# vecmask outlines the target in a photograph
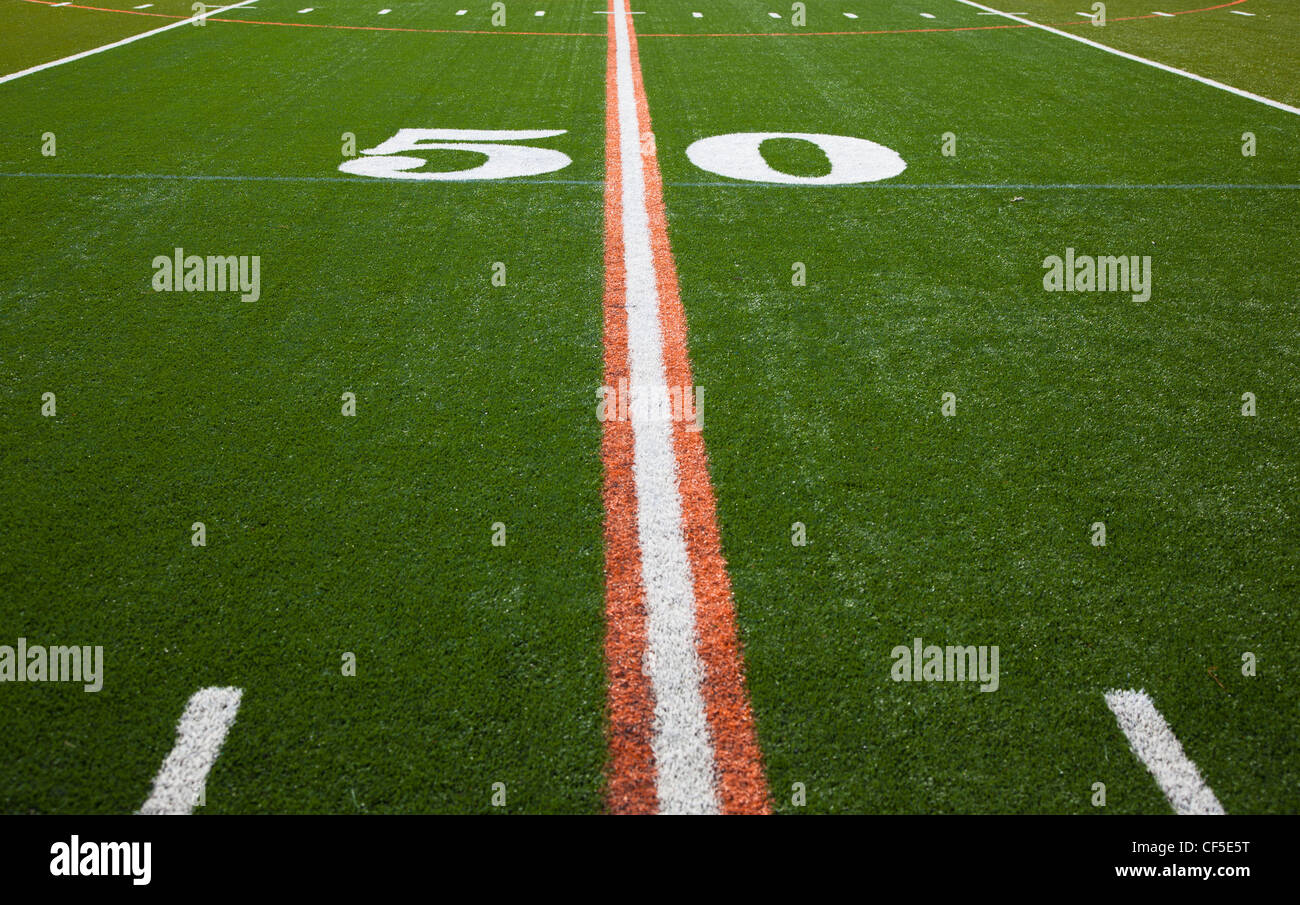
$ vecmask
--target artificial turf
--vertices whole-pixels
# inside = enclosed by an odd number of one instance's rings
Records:
[[[0,458],[7,480],[0,515],[0,643],[103,644],[105,687],[0,686],[0,811],[129,813],[143,802],[187,697],[203,685],[239,685],[246,693],[199,812],[492,812],[493,783],[506,783],[506,812],[599,812],[605,762],[600,427],[605,21],[584,4],[509,4],[508,27],[541,36],[466,35],[222,23],[186,27],[0,86]],[[951,0],[809,2],[807,30],[977,29],[876,35],[706,38],[653,35],[796,31],[786,6],[654,0],[635,21],[697,381],[706,390],[704,428],[772,800],[780,812],[1168,812],[1168,805],[1105,709],[1105,689],[1146,688],[1229,813],[1300,811],[1297,477],[1296,197],[1296,180],[1300,118],[1031,28],[983,28],[995,20]],[[1147,7],[1109,3],[1107,27],[1070,26],[1081,35],[1294,104],[1298,14],[1279,0],[1251,0],[1240,9],[1123,22]],[[407,128],[566,129],[543,142],[574,161],[546,179],[461,184],[364,181],[338,173],[344,132],[366,149]],[[699,170],[684,155],[692,141],[729,132],[817,132],[869,138],[899,152],[909,168],[889,182],[845,187],[752,185]],[[0,0],[0,70],[7,73],[173,20]],[[281,0],[261,0],[237,19],[491,32],[489,4],[405,5],[378,19],[380,3],[330,2],[306,16]],[[263,297],[152,291],[150,261],[173,250],[261,256]],[[892,647],[925,642],[1000,646],[1000,688],[891,682]],[[1065,251],[1152,256],[1153,295],[1044,292],[1042,259]],[[822,176],[830,162],[804,142],[765,143],[765,158],[784,172]],[[1034,0],[1014,7],[1044,22],[1070,21],[1074,3]],[[441,152],[431,167],[463,166],[465,152]],[[357,417],[341,416],[341,393],[357,393]],[[192,522],[207,524],[207,547],[190,545]],[[58,416],[41,417],[42,393],[57,394]],[[1094,521],[1107,523],[1107,546],[1089,543]],[[1241,416],[1241,393],[1257,395],[1258,415]],[[189,5],[169,0],[151,11],[185,16]],[[43,133],[57,135],[58,156],[41,156]],[[1244,651],[1258,656],[1258,675],[1241,675]],[[791,544],[791,523],[806,525],[808,546]],[[357,654],[357,676],[341,675],[343,653]],[[957,415],[940,414],[942,393],[957,395]],[[1090,804],[1097,781],[1108,785],[1107,807]],[[794,262],[806,265],[807,286],[790,285]]]

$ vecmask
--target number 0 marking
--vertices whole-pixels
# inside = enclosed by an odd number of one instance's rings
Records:
[[[755,182],[813,185],[839,185],[878,181],[896,176],[906,168],[906,163],[895,151],[880,144],[859,138],[817,133],[733,133],[701,139],[688,147],[686,153],[691,162],[701,169],[726,177]],[[803,140],[817,145],[825,154],[831,165],[831,172],[822,176],[800,176],[784,173],[771,167],[761,154],[760,147],[764,141],[781,138]]]

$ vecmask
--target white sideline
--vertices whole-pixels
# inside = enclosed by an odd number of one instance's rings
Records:
[[[1198,82],[1289,113],[1300,115],[1299,108],[1274,100],[1174,67],[1111,47],[1068,32],[986,6],[972,0],[955,0],[961,3],[1086,45],[1126,59],[1156,68],[1166,72],[1184,77]]]
[[[72,62],[186,25],[190,25],[199,20],[256,2],[256,0],[242,0],[240,2],[218,8],[206,10],[200,14],[181,20],[104,45],[6,75],[0,76],[0,84],[55,67],[63,64]]]
[[[178,724],[176,744],[164,761],[155,779],[151,793],[138,813],[145,815],[189,815],[201,798],[207,776],[219,753],[230,727],[234,723],[242,695],[242,689],[230,687],[209,687],[201,689],[190,697]]]
[[[1215,795],[1203,779],[1196,765],[1186,755],[1180,743],[1145,691],[1116,690],[1105,693],[1105,700],[1115,716],[1133,751],[1151,773],[1178,815],[1223,815],[1225,811]]]
[[[717,813],[719,809],[714,784],[714,755],[702,693],[703,668],[697,651],[693,578],[682,529],[682,513],[671,424],[633,404],[632,408],[633,466],[646,615],[647,669],[653,690],[655,714],[651,745],[657,769],[657,794],[660,814]],[[626,0],[613,0],[615,33],[617,110],[622,184],[621,196],[630,387],[634,403],[639,394],[667,384],[660,321],[660,306],[642,160],[642,146],[633,81]]]

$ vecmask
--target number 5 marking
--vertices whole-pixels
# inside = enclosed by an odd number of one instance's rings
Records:
[[[547,138],[565,134],[567,130],[471,130],[403,128],[393,137],[373,148],[362,150],[363,156],[341,163],[339,170],[349,174],[388,179],[447,181],[486,180],[534,176],[562,169],[573,161],[565,154],[555,150],[525,145],[500,144],[504,142]],[[453,171],[410,172],[428,163],[424,157],[406,156],[405,151],[445,150],[475,151],[486,156],[486,160],[474,167]]]

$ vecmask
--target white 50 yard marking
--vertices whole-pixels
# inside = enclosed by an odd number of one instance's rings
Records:
[[[181,20],[98,47],[0,77],[1,84],[61,65],[72,62],[144,39],[148,37],[166,32],[230,10],[250,5],[257,0],[241,0],[241,2],[217,8],[208,9],[197,15]]]
[[[1145,691],[1118,690],[1105,693],[1105,698],[1134,752],[1151,773],[1177,813],[1181,815],[1220,815],[1226,812],[1202,777],[1196,765],[1186,756],[1180,743]]]
[[[138,813],[149,815],[189,815],[202,798],[207,776],[219,753],[230,727],[235,720],[242,695],[242,689],[230,687],[208,687],[200,690],[191,696],[179,721],[175,745],[164,761],[154,781],[152,792]]]
[[[986,6],[972,0],[956,0],[961,3],[1047,32],[1104,51],[1108,53],[1204,84],[1265,105],[1294,114],[1300,115],[1300,109],[1202,76],[1108,46],[1068,32]]]

